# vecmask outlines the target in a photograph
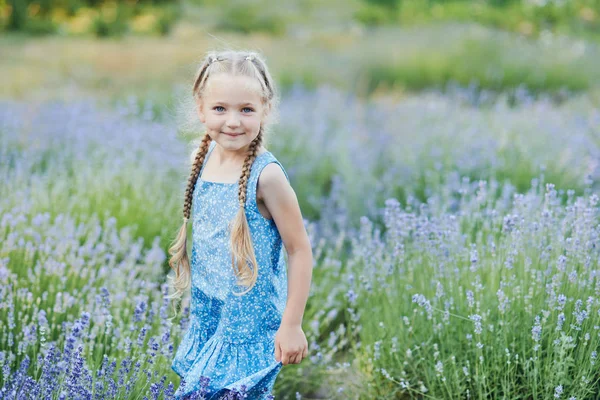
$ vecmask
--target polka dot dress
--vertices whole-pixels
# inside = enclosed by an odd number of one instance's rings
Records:
[[[171,367],[183,380],[175,395],[176,399],[200,398],[211,399],[224,398],[238,392],[245,393],[247,399],[273,399],[272,391],[275,380],[283,365],[275,359],[274,337],[280,325],[287,298],[287,274],[283,243],[273,220],[265,218],[259,211],[256,201],[256,189],[258,178],[263,168],[270,163],[275,162],[285,171],[277,159],[268,151],[257,156],[251,168],[245,210],[252,237],[258,268],[257,282],[251,291],[241,296],[236,296],[233,292],[242,292],[245,288],[237,284],[231,264],[230,239],[228,225],[234,218],[238,210],[238,183],[228,183],[205,181],[201,179],[203,165],[193,193],[192,213],[191,290],[190,324],[175,355]],[[216,143],[211,141],[205,164]]]

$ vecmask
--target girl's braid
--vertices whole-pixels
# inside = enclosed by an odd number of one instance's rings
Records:
[[[202,140],[196,155],[192,166],[192,170],[188,179],[188,182],[184,198],[184,207],[183,214],[185,220],[189,220],[191,212],[192,200],[195,185],[199,176],[201,167],[203,165],[205,157],[208,151],[209,146],[212,139],[208,134],[205,134]]]
[[[239,180],[238,189],[238,198],[240,207],[244,207],[246,199],[247,191],[247,187],[251,170],[251,167],[257,155],[257,153],[262,143],[262,125],[257,136],[249,146],[249,151],[243,165],[242,174]]]

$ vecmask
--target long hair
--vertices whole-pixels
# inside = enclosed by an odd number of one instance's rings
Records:
[[[264,140],[265,134],[265,128],[262,123],[258,135],[250,144],[238,183],[238,212],[230,224],[231,256],[231,265],[239,285],[248,287],[244,291],[234,294],[242,295],[250,291],[255,284],[258,276],[258,268],[250,231],[245,212],[245,204],[251,167]],[[192,90],[193,97],[197,100],[201,99],[210,76],[216,73],[229,73],[235,75],[244,75],[257,79],[261,86],[261,97],[264,105],[272,108],[277,99],[273,80],[263,59],[256,52],[224,51],[222,52],[209,52],[200,65]],[[193,192],[212,139],[209,135],[205,133],[195,154],[184,197],[183,212],[183,223],[168,252],[173,256],[169,260],[169,265],[174,271],[175,278],[170,278],[174,291],[172,295],[165,297],[171,299],[180,299],[191,283],[191,270],[187,250],[187,223],[190,218],[192,207]]]

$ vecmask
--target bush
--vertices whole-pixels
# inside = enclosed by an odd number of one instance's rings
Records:
[[[164,36],[169,32],[180,14],[180,0],[143,0],[132,2],[127,1],[91,0],[73,0],[52,2],[48,0],[12,0],[8,2],[0,0],[0,30],[23,32],[33,35],[53,34],[59,31],[69,34],[84,34],[91,33],[98,37],[119,36],[129,31],[128,25],[148,8],[153,9],[156,17],[152,27],[144,32],[157,32]]]
[[[394,18],[390,17],[394,15],[390,11],[384,8],[379,6],[369,5],[364,5],[354,14],[354,18],[359,22],[367,26],[377,26],[385,24],[385,23],[394,22]]]
[[[163,11],[159,16],[157,22],[157,29],[160,34],[164,36],[169,34],[180,15],[180,9],[173,7],[166,7]]]
[[[112,21],[100,15],[94,19],[92,26],[92,32],[95,36],[100,38],[105,37],[116,36],[120,36],[127,31],[127,26],[124,21],[117,19]]]
[[[160,35],[165,36],[169,34],[172,28],[174,20],[170,19],[164,15],[162,15],[158,18],[156,28],[157,26],[158,33],[160,33]]]
[[[92,31],[96,37],[120,36],[128,31],[128,26],[127,22],[132,16],[132,10],[120,4],[115,7],[109,7],[101,9],[99,14],[94,19],[92,26]]]
[[[546,1],[543,5],[523,0],[491,0],[476,2],[461,0],[363,0],[361,9],[354,15],[357,21],[368,26],[377,25],[389,21],[394,21],[400,24],[417,24],[432,21],[474,21],[482,24],[520,33],[527,35],[536,35],[543,30],[587,36],[599,37],[600,31],[600,3],[595,0],[573,0],[566,2]]]
[[[25,24],[24,31],[29,34],[35,36],[40,36],[44,35],[53,34],[58,31],[58,26],[54,22],[50,20],[36,19],[29,19]]]
[[[282,16],[271,12],[263,5],[257,3],[251,4],[244,3],[243,7],[238,2],[232,2],[223,12],[217,25],[218,29],[243,33],[262,32],[278,35],[285,33],[286,25]]]
[[[401,0],[364,0],[366,4],[372,5],[390,10],[395,10],[401,7]]]
[[[138,34],[157,34],[164,36],[169,34],[179,15],[179,10],[175,8],[170,7],[156,8],[152,7],[139,11],[135,17],[129,22],[129,28],[131,32]]]

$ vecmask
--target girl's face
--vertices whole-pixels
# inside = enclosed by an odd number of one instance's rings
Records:
[[[198,104],[198,114],[201,121],[205,126],[210,137],[226,150],[235,152],[239,151],[245,152],[250,144],[258,134],[262,123],[269,110],[262,103],[260,95],[260,83],[255,79],[245,76],[234,76],[229,74],[221,73],[209,77],[206,89]]]

